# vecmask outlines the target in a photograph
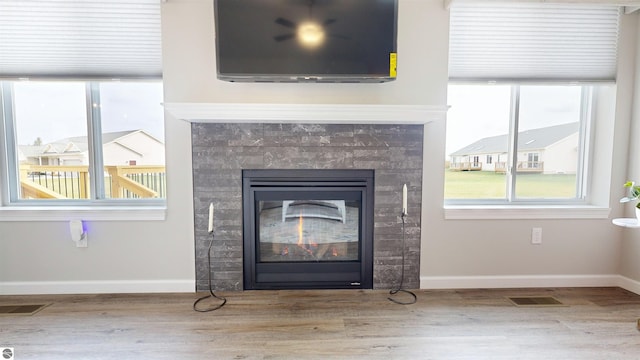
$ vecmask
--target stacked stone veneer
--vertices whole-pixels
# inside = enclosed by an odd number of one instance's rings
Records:
[[[197,288],[202,291],[208,288],[207,270],[211,271],[214,290],[243,290],[242,184],[241,171],[245,169],[375,169],[374,244],[374,288],[389,289],[398,287],[402,268],[402,229],[401,214],[402,183],[408,186],[408,215],[405,226],[405,288],[419,288],[420,242],[420,222],[423,144],[423,125],[299,124],[247,124],[193,123],[192,127],[193,165]],[[211,237],[207,233],[208,209],[210,201],[215,205],[214,228],[215,237],[212,249],[211,266],[208,270],[207,251]]]

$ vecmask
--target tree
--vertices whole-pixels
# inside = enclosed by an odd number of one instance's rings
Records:
[[[33,145],[39,146],[42,145],[42,139],[40,137],[36,137],[38,138],[34,141]]]

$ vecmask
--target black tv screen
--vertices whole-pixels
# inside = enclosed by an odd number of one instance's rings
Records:
[[[230,81],[273,82],[381,82],[394,80],[396,76],[397,47],[396,42],[398,0],[215,0],[216,44],[218,79]]]

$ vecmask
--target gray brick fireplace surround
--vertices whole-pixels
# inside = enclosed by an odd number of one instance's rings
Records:
[[[405,271],[404,288],[419,288],[420,248],[423,149],[423,125],[406,124],[392,125],[285,123],[195,123],[191,126],[193,167],[197,290],[207,290],[207,250],[210,238],[207,233],[208,207],[212,201],[215,207],[214,239],[210,270],[215,290],[243,290],[242,169],[375,169],[374,248],[373,287],[379,289],[392,289],[399,285],[402,266],[402,225],[400,216],[402,203],[402,184],[408,185],[408,214],[405,227]]]

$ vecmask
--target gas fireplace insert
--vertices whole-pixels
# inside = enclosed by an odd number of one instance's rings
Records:
[[[308,289],[331,288],[372,288],[373,278],[373,218],[374,170],[243,170],[243,179],[244,289]]]

